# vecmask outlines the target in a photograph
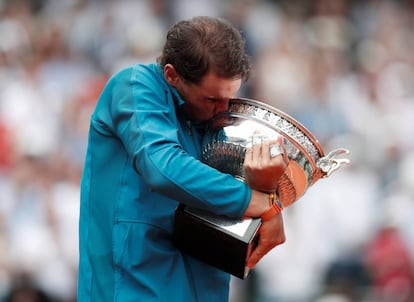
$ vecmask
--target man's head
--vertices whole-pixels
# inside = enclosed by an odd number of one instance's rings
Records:
[[[204,75],[211,71],[221,77],[228,78],[247,80],[250,72],[250,61],[245,51],[245,42],[238,29],[226,20],[209,17],[201,16],[186,20],[180,21],[171,27],[167,34],[166,41],[161,55],[157,60],[163,68],[166,64],[170,64],[174,66],[179,76],[190,83],[197,84],[200,82]]]
[[[207,17],[195,17],[189,20],[180,21],[169,30],[162,54],[158,59],[159,64],[163,67],[166,80],[175,87],[185,101],[184,109],[189,119],[200,121],[205,121],[211,118],[216,114],[227,110],[229,99],[235,96],[240,88],[242,80],[247,80],[250,72],[250,60],[245,51],[245,43],[239,31],[230,23],[222,19]]]

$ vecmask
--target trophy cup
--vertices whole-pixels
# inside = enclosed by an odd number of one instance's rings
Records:
[[[243,165],[246,148],[251,141],[253,136],[259,133],[261,137],[271,140],[275,140],[282,135],[286,154],[289,159],[289,163],[284,173],[279,180],[277,194],[284,208],[289,206],[303,195],[307,189],[320,179],[328,177],[344,164],[349,164],[349,160],[340,156],[350,153],[347,149],[336,149],[326,154],[316,138],[302,125],[287,114],[269,105],[259,101],[245,98],[230,99],[229,111],[219,114],[209,121],[208,128],[202,151],[202,161],[221,172],[230,174],[241,181],[245,181]],[[245,266],[246,261],[258,241],[258,230],[261,224],[260,218],[239,220],[217,215],[180,204],[176,211],[175,216],[174,243],[183,251],[205,262],[242,279],[247,277],[249,270]]]

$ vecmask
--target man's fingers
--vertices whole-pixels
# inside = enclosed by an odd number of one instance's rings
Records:
[[[247,267],[253,269],[260,260],[267,254],[262,251],[260,246],[258,246],[252,253],[249,258],[247,263]]]

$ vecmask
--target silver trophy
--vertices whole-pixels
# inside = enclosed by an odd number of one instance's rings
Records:
[[[340,156],[350,153],[347,149],[336,149],[326,154],[316,138],[300,123],[285,113],[259,101],[239,98],[230,100],[229,111],[218,115],[209,122],[209,131],[206,137],[202,153],[202,161],[223,172],[228,173],[244,181],[243,165],[246,147],[257,133],[264,139],[275,140],[282,135],[290,163],[284,174],[280,179],[278,186],[278,195],[285,208],[301,197],[311,185],[320,179],[329,176],[343,164],[349,164],[349,159]]]
[[[277,194],[284,207],[288,206],[298,199],[318,180],[329,176],[344,164],[349,164],[349,160],[341,156],[349,153],[348,149],[336,149],[326,154],[316,138],[302,125],[287,114],[265,103],[255,100],[243,98],[237,98],[230,101],[228,111],[219,114],[209,121],[207,134],[204,139],[202,153],[202,161],[221,172],[230,174],[242,181],[245,181],[243,165],[246,149],[254,137],[276,141],[282,137],[289,163],[284,173],[279,180]],[[245,266],[245,262],[258,240],[258,231],[261,224],[260,219],[249,219],[239,220],[213,214],[181,205],[176,212],[176,216],[174,237],[177,244],[182,250],[203,261],[243,279],[248,275],[248,270]]]

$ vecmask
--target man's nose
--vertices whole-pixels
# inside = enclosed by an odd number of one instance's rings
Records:
[[[217,103],[216,108],[216,113],[218,113],[225,112],[229,110],[229,103],[230,99],[225,99],[221,100]]]

